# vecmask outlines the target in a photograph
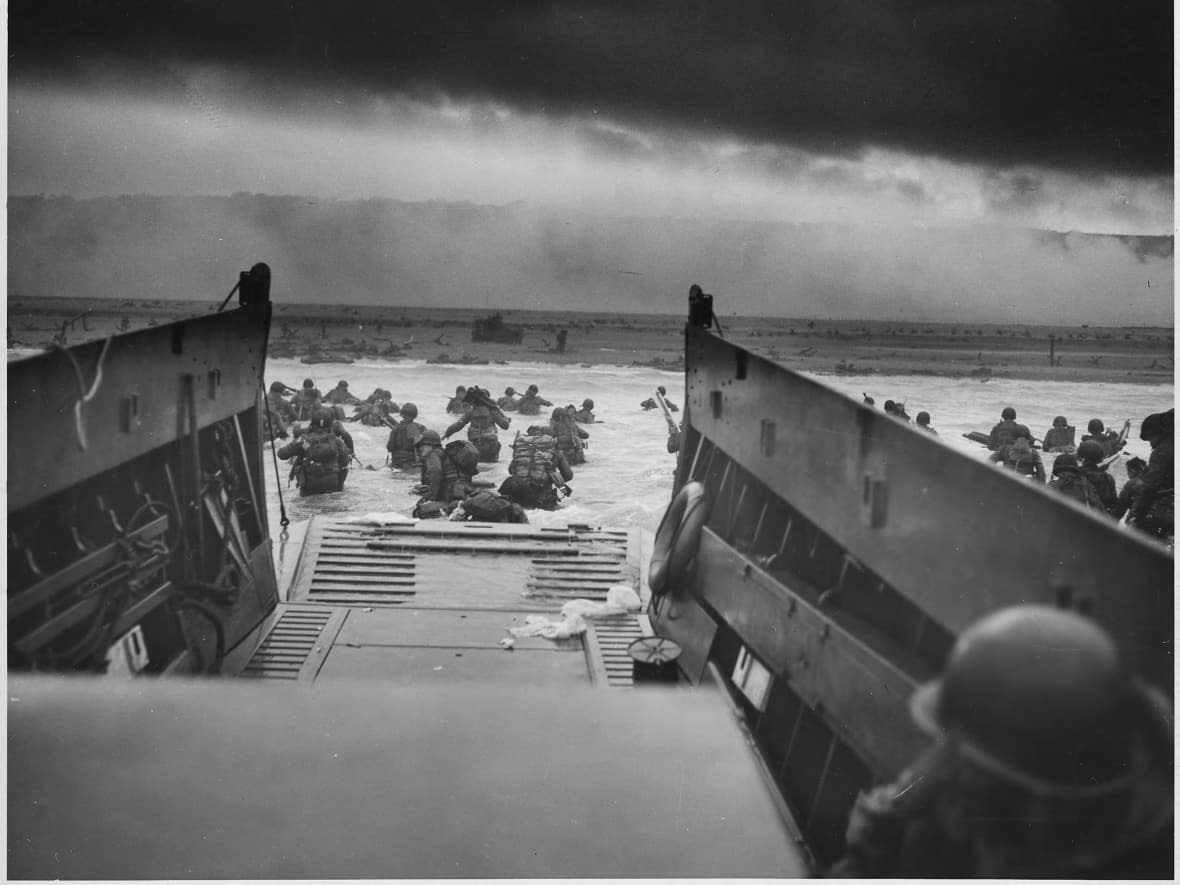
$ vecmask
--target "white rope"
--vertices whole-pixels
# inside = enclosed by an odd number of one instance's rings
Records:
[[[54,345],[67,356],[74,370],[78,388],[79,397],[74,403],[75,426],[76,434],[80,450],[85,451],[88,446],[85,430],[85,424],[83,414],[84,404],[93,400],[103,380],[103,366],[112,338],[106,338],[99,356],[95,371],[94,378],[88,390],[86,390],[80,367],[73,353],[68,349],[60,345]]]

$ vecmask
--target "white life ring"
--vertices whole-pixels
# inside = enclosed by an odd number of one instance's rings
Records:
[[[664,515],[656,534],[649,570],[648,583],[654,595],[661,596],[681,583],[686,574],[688,566],[696,554],[701,532],[707,520],[709,507],[705,487],[701,482],[693,481],[684,485],[675,496]]]

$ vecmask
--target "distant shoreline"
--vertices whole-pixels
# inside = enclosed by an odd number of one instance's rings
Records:
[[[721,317],[724,335],[791,369],[842,376],[927,375],[985,380],[1003,378],[1051,381],[1087,381],[1164,385],[1174,383],[1174,330],[1148,327],[1062,327],[767,318]],[[640,366],[675,371],[683,369],[682,316],[503,311],[503,324],[519,333],[519,342],[472,341],[472,322],[492,316],[492,310],[276,304],[270,344],[273,357],[339,356],[354,359],[410,359],[472,366],[526,361],[578,365]],[[56,338],[71,344],[216,310],[210,303],[97,299],[32,298],[25,296],[8,299],[8,347],[49,347]],[[327,359],[310,366],[348,365]],[[566,331],[565,351],[559,349],[559,332]]]

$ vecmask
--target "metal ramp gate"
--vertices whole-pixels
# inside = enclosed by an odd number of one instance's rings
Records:
[[[333,521],[317,517],[311,521],[290,587],[264,638],[241,672],[242,677],[305,681],[353,674],[401,678],[418,668],[431,673],[456,671],[473,679],[523,666],[498,644],[510,626],[520,626],[530,614],[558,619],[561,607],[572,598],[604,602],[611,586],[624,584],[639,592],[644,585],[639,533],[577,525],[562,528],[436,521],[390,524]],[[629,687],[632,683],[628,643],[652,631],[645,615],[628,614],[589,620],[584,636],[556,642],[539,638],[518,639],[513,649],[551,678],[575,678],[602,686]],[[570,651],[580,652],[585,664],[571,667]],[[536,656],[541,651],[566,655],[561,658]]]

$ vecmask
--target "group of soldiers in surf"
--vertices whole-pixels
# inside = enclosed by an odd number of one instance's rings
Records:
[[[992,453],[990,460],[1039,482],[1047,482],[1048,487],[1116,520],[1126,519],[1127,524],[1155,537],[1166,538],[1173,536],[1174,518],[1173,409],[1145,416],[1140,425],[1139,437],[1150,445],[1149,460],[1133,457],[1126,462],[1127,481],[1120,490],[1107,468],[1122,454],[1129,420],[1121,433],[1107,429],[1101,419],[1089,420],[1087,433],[1075,445],[1075,430],[1064,416],[1057,416],[1038,448],[1029,427],[1016,421],[1016,410],[1010,406],[1002,411],[1001,418],[988,435],[987,444]],[[1055,455],[1048,475],[1040,452]]]
[[[1173,536],[1173,410],[1149,415],[1142,420],[1139,435],[1152,448],[1148,461],[1135,456],[1126,461],[1127,480],[1121,490],[1107,468],[1122,454],[1131,422],[1127,420],[1122,433],[1107,428],[1100,418],[1091,418],[1080,441],[1076,441],[1076,429],[1065,416],[1057,416],[1039,444],[1029,427],[1016,421],[1016,410],[1010,406],[1003,408],[1000,421],[986,434],[976,432],[963,435],[986,446],[992,452],[988,460],[1040,483],[1080,503],[1153,536],[1166,539]],[[888,399],[883,406],[886,413],[903,422],[911,421],[904,405]],[[917,427],[936,435],[928,412],[922,411],[916,417]],[[1040,453],[1055,455],[1048,472]],[[875,405],[875,399],[864,393],[864,404]]]
[[[509,386],[497,400],[481,386],[458,387],[447,403],[447,412],[457,417],[441,434],[405,418],[392,428],[387,445],[392,468],[400,470],[419,469],[421,482],[413,490],[421,495],[412,513],[419,518],[528,523],[527,509],[555,510],[572,491],[573,467],[585,464],[589,433],[581,425],[595,422],[593,401],[585,398],[580,409],[571,404],[556,407],[541,395],[537,384],[532,384],[520,396]],[[493,484],[474,479],[480,465],[500,462],[502,447],[498,433],[511,427],[509,412],[524,416],[539,416],[545,407],[552,407],[548,421],[529,424],[523,432],[517,432],[512,442],[507,477],[495,490]],[[447,440],[465,430],[466,439]]]
[[[418,408],[413,402],[395,403],[390,392],[379,387],[363,401],[351,394],[347,380],[323,396],[309,378],[298,391],[276,380],[266,396],[265,419],[270,440],[290,439],[275,451],[279,458],[292,461],[291,478],[303,496],[342,490],[356,450],[343,422],[389,427],[387,464],[396,471],[419,471],[420,482],[412,490],[420,496],[412,514],[419,518],[474,519],[499,522],[527,522],[526,509],[555,509],[572,491],[573,467],[585,463],[589,434],[581,425],[595,423],[594,402],[588,398],[578,406],[553,407],[548,421],[531,424],[514,438],[507,479],[494,491],[491,483],[475,479],[480,464],[498,463],[502,451],[498,431],[510,429],[509,412],[531,417],[554,404],[541,396],[537,384],[530,385],[520,397],[511,386],[495,401],[485,388],[459,386],[446,408],[457,419],[441,433],[418,422]],[[466,429],[465,439],[448,440]],[[346,415],[344,406],[354,406],[353,415]]]

